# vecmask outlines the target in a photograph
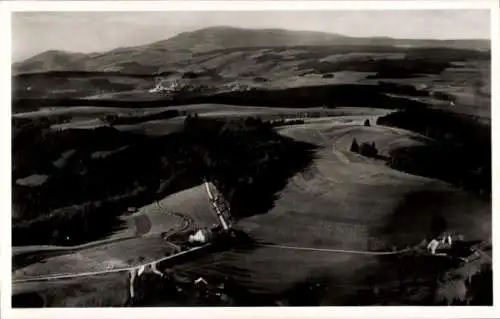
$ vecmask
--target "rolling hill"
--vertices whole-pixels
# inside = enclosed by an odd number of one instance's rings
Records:
[[[364,38],[349,37],[337,34],[307,31],[294,31],[279,29],[248,29],[221,26],[201,29],[196,31],[181,33],[171,38],[146,45],[114,49],[108,52],[87,54],[66,52],[54,50],[43,52],[24,61],[13,65],[13,74],[57,71],[119,71],[133,73],[144,73],[149,74],[159,71],[162,66],[190,60],[201,54],[207,58],[205,53],[218,50],[242,48],[265,48],[315,46],[323,47],[340,46],[353,46],[370,48],[384,46],[404,48],[423,48],[436,47],[445,48],[488,51],[490,46],[490,40],[432,40],[396,39],[384,37]]]
[[[448,229],[470,240],[482,242],[489,261],[491,252],[491,139],[490,56],[488,40],[411,40],[384,38],[354,38],[336,34],[275,29],[255,30],[226,27],[214,27],[180,34],[162,41],[100,53],[45,52],[13,66],[12,82],[13,234],[15,279],[41,280],[40,276],[73,273],[74,278],[14,283],[13,306],[58,306],[191,305],[181,294],[170,296],[167,288],[202,276],[212,284],[227,278],[239,284],[233,305],[293,305],[420,305],[474,302],[492,304],[474,296],[477,285],[488,296],[492,262],[474,261],[458,268],[420,253],[427,240]],[[156,277],[129,282],[142,297],[131,300],[127,276],[103,274],[79,280],[81,273],[141,265],[169,254],[190,227],[209,227],[214,222],[202,180],[211,179],[230,204],[235,228],[249,236],[255,245],[239,247],[157,265],[174,283]],[[484,269],[486,280],[474,275]],[[361,151],[371,144],[371,152]]]

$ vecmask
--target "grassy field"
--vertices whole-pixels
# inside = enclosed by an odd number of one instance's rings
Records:
[[[239,221],[238,226],[259,242],[304,247],[355,250],[385,250],[400,249],[418,244],[430,236],[432,220],[437,216],[443,216],[449,230],[461,233],[469,240],[488,240],[491,235],[491,213],[489,205],[445,183],[395,171],[377,162],[361,161],[342,162],[327,149],[322,149],[308,170],[291,178],[268,213],[245,218]],[[349,294],[354,294],[365,286],[374,285],[393,293],[399,289],[399,282],[407,280],[413,283],[414,292],[409,287],[405,293],[406,302],[423,302],[422,294],[432,299],[433,295],[429,288],[436,270],[432,266],[434,262],[430,260],[422,260],[422,272],[413,272],[411,276],[380,280],[371,279],[371,284],[366,282],[366,278],[380,276],[382,269],[400,267],[400,258],[357,255],[312,251],[300,251],[266,247],[249,251],[231,251],[208,256],[192,263],[176,266],[175,270],[195,277],[201,275],[211,278],[230,276],[252,291],[267,294],[283,294],[297,283],[318,275],[330,283],[330,290],[324,302],[331,305],[347,300]],[[403,138],[409,141],[414,134],[402,131],[396,134],[389,129],[381,133],[382,128],[370,128],[351,126],[351,135],[368,134],[386,148]],[[316,139],[317,143],[331,148],[335,143],[336,129],[331,127],[321,132],[333,140],[329,146],[318,136],[309,135],[309,139]],[[295,128],[304,135],[309,133],[303,126]],[[345,128],[339,128],[339,132],[345,132]]]
[[[302,112],[318,112],[322,117],[307,119],[304,124],[288,126],[277,129],[282,135],[319,146],[311,164],[301,172],[289,177],[284,185],[273,197],[271,208],[267,211],[240,217],[237,226],[260,244],[367,251],[401,249],[418,244],[430,236],[433,220],[438,217],[445,219],[446,229],[463,234],[467,239],[484,241],[491,237],[491,208],[489,204],[443,182],[400,172],[387,167],[383,160],[365,157],[348,151],[354,137],[360,142],[375,142],[380,155],[387,156],[394,149],[428,144],[433,140],[407,130],[376,125],[378,117],[387,114],[387,110],[341,108],[333,110],[315,109],[287,109],[257,108],[255,112],[265,119],[300,116]],[[320,251],[297,250],[275,247],[261,246],[251,250],[234,249],[203,256],[196,260],[172,266],[173,272],[193,278],[200,276],[213,280],[227,276],[238,282],[252,293],[286,297],[302,282],[310,280],[328,282],[328,290],[321,298],[323,304],[349,304],[360,290],[378,287],[382,290],[396,291],[393,286],[405,280],[424,280],[426,284],[412,292],[407,292],[406,302],[422,302],[418,294],[432,295],[429,286],[435,270],[424,260],[422,273],[413,274],[409,279],[402,273],[392,278],[376,279],[384,269],[398,267],[401,262],[399,258]],[[146,236],[79,250],[74,253],[50,257],[45,260],[16,270],[14,278],[52,274],[55,270],[62,273],[104,270],[110,267],[126,267],[145,263],[169,254],[172,250],[161,238],[160,233],[173,232],[177,229],[212,226],[216,221],[211,211],[205,189],[200,185],[176,193],[140,208],[138,214],[126,217],[127,228],[122,234],[132,232]],[[81,285],[81,280],[62,284],[53,294],[45,290],[46,284],[29,288],[31,284],[21,284],[17,289],[42,291],[47,305],[103,304],[122,305],[125,299],[118,296],[97,300],[93,281],[78,288],[81,296],[62,301],[59,294],[72,285]],[[199,112],[200,117],[238,117],[247,110],[243,107],[212,105],[189,105],[178,109]],[[257,192],[250,200],[254,202],[264,201]],[[138,216],[147,217],[148,222],[137,220]],[[371,126],[363,125],[368,118]]]
[[[86,249],[82,249],[75,253],[66,254],[49,258],[43,261],[16,270],[13,274],[13,279],[21,279],[34,276],[46,276],[58,274],[72,274],[82,272],[86,272],[103,271],[108,269],[129,267],[144,264],[149,262],[171,254],[173,248],[165,243],[160,236],[152,237],[148,237],[136,238]]]
[[[374,122],[375,117],[388,114],[389,110],[369,108],[357,108],[341,107],[330,109],[320,107],[306,108],[279,108],[229,105],[219,104],[196,104],[179,106],[152,108],[124,108],[102,107],[71,107],[47,108],[37,111],[14,114],[13,119],[35,119],[50,116],[67,116],[70,120],[66,123],[51,124],[51,130],[86,129],[90,130],[111,125],[102,118],[109,115],[130,116],[141,116],[158,113],[167,110],[177,111],[183,113],[196,113],[200,116],[212,118],[241,119],[252,116],[257,116],[264,120],[275,120],[283,118],[313,117],[312,121],[330,121],[324,117],[336,117],[337,121],[349,122],[350,116],[359,121],[363,120],[356,116],[362,114]],[[164,136],[181,130],[186,116],[179,116],[174,118],[142,121],[132,124],[122,124],[112,126],[119,131],[150,136]]]
[[[31,253],[32,257],[47,255],[39,262],[20,267],[12,274],[16,280],[28,276],[50,275],[60,273],[72,273],[98,271],[113,268],[127,267],[157,259],[171,253],[172,248],[161,239],[162,232],[172,234],[182,230],[193,229],[197,227],[209,227],[218,222],[210,208],[205,187],[201,185],[169,196],[161,200],[142,207],[133,215],[120,217],[128,222],[128,227],[116,234],[106,239],[78,246],[70,247],[46,246],[23,246],[14,248],[13,256]]]
[[[128,267],[144,264],[169,255],[173,252],[173,246],[166,243],[162,238],[161,234],[165,233],[172,234],[182,230],[213,226],[216,221],[210,208],[207,195],[204,186],[200,186],[168,196],[163,199],[140,208],[137,213],[122,218],[132,220],[140,217],[147,218],[151,229],[141,229],[149,231],[135,238],[125,239],[121,241],[113,241],[109,239],[72,248],[49,246],[37,246],[21,247],[17,248],[17,254],[33,251],[33,256],[47,255],[37,262],[19,267],[12,273],[13,279],[20,279],[41,276],[47,276],[61,274],[73,274]],[[31,305],[35,307],[46,306],[82,307],[119,306],[124,306],[128,300],[128,272],[108,274],[72,279],[59,279],[47,282],[19,283],[14,283],[14,305],[18,302],[23,306]],[[98,297],[103,293],[103,289],[107,291],[116,290],[118,294],[113,294],[105,298]],[[139,230],[136,221],[135,232]]]
[[[162,237],[198,227],[211,227],[216,221],[201,181],[208,176],[231,204],[235,226],[257,242],[257,246],[214,252],[176,265],[165,263],[178,275],[194,279],[201,275],[212,281],[227,276],[255,295],[264,294],[283,305],[431,304],[467,299],[463,292],[489,280],[487,258],[464,268],[450,266],[445,262],[413,254],[383,256],[289,248],[294,245],[304,248],[367,251],[393,251],[418,244],[436,234],[436,228],[462,233],[468,240],[487,242],[491,239],[491,164],[490,157],[491,97],[489,41],[445,41],[348,38],[340,35],[280,30],[252,30],[218,27],[184,33],[162,42],[93,54],[48,51],[13,66],[12,84],[13,166],[13,278],[94,271],[144,264],[172,253],[172,247]],[[14,303],[51,306],[122,306],[128,303],[127,272],[66,280],[14,284]],[[165,88],[175,84],[175,92],[150,92],[159,81]],[[147,280],[142,283],[142,293],[158,294]],[[172,301],[160,297],[161,305],[171,305]],[[471,285],[467,274],[479,275]],[[363,152],[368,144],[377,154]],[[124,214],[133,205],[139,212]],[[290,126],[282,119],[297,120]],[[438,272],[444,279],[436,282]]]
[[[210,280],[220,279],[226,275],[253,293],[279,295],[292,288],[296,283],[304,280],[313,273],[328,271],[328,275],[347,281],[352,280],[353,273],[358,269],[365,267],[371,263],[376,262],[376,258],[369,256],[356,256],[345,254],[339,254],[315,252],[283,250],[263,247],[250,252],[244,251],[230,251],[200,258],[194,262],[180,265],[173,268],[176,273],[193,278],[201,275]]]
[[[128,291],[129,280],[128,279],[129,273],[113,273],[91,277],[85,277],[73,279],[64,279],[42,282],[25,283],[13,285],[13,306],[29,307],[29,303],[33,307],[40,307],[44,306],[57,307],[111,307],[124,306],[129,298]],[[109,293],[103,293],[104,291]]]
[[[165,210],[181,214],[192,220],[197,227],[209,227],[218,222],[212,210],[206,190],[204,185],[200,185],[193,188],[187,189],[169,196],[158,202]]]

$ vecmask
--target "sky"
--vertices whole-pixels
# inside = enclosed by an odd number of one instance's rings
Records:
[[[107,51],[118,47],[140,45],[166,39],[182,32],[213,26],[228,26],[250,28],[280,28],[292,30],[303,30],[329,32],[358,37],[383,36],[398,38],[452,39],[469,38],[490,39],[490,18],[488,10],[449,10],[420,10],[312,11],[269,11],[253,12],[249,11],[145,12],[15,12],[12,16],[12,57],[14,61],[20,61],[47,50],[60,50],[86,53]]]

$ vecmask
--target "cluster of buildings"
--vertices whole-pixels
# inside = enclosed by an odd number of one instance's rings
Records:
[[[168,82],[161,80],[157,80],[156,82],[156,86],[148,91],[150,92],[148,93],[159,93],[163,92],[170,93],[174,93],[180,91],[184,87],[184,83],[179,82],[181,81],[176,80]]]
[[[191,83],[185,80],[178,78],[180,79],[158,79],[155,86],[147,91],[150,93],[165,93],[170,94],[182,92],[189,92],[206,93],[215,91],[215,87],[205,84],[195,83]]]
[[[192,244],[198,244],[203,245],[212,242],[222,236],[219,235],[224,235],[230,233],[231,229],[231,225],[228,219],[230,215],[228,204],[212,183],[205,181],[204,183],[208,194],[210,203],[215,216],[219,224],[212,228],[203,228],[195,230],[195,232],[189,235],[188,242]]]
[[[468,262],[473,259],[479,257],[479,253],[474,249],[471,244],[463,240],[463,236],[456,234],[446,233],[432,239],[427,245],[427,249],[432,255],[437,256],[442,256],[460,260],[464,262]]]

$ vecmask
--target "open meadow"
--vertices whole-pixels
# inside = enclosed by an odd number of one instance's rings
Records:
[[[492,303],[491,93],[489,40],[423,40],[349,37],[336,34],[269,29],[263,30],[226,27],[212,27],[178,34],[167,40],[98,53],[74,53],[52,49],[12,65],[12,307],[226,306],[467,305],[488,305]],[[441,255],[426,246],[449,234],[454,243]]]

